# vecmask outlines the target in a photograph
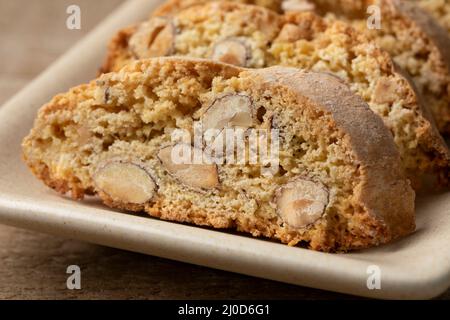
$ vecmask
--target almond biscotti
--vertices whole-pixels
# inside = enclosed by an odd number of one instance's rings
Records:
[[[134,62],[119,72],[106,74],[87,85],[82,85],[55,97],[40,110],[31,133],[23,141],[23,156],[35,175],[49,186],[61,193],[71,192],[73,197],[80,199],[86,194],[99,195],[108,206],[134,211],[144,211],[158,218],[221,228],[231,228],[258,236],[273,238],[292,245],[300,243],[315,250],[336,251],[364,248],[389,242],[414,230],[414,193],[402,171],[399,155],[391,135],[379,117],[337,77],[328,74],[300,71],[295,68],[273,67],[268,69],[250,70],[204,60],[186,60],[174,58],[161,58]],[[195,133],[202,133],[205,138],[212,128],[214,145],[223,130],[243,133],[241,143],[225,143],[226,149],[215,148],[212,153],[206,140],[198,142]],[[252,150],[262,150],[269,135],[272,153],[267,159],[278,163],[267,172],[268,163],[261,160],[261,152],[256,162],[250,162]],[[233,161],[227,156],[244,150],[245,161]],[[226,161],[219,161],[221,152],[227,155]],[[258,138],[253,140],[256,131]]]
[[[412,0],[288,0],[282,1],[274,0],[268,6],[267,2],[265,6],[277,11],[296,12],[312,11],[331,19],[339,18],[350,23],[359,31],[364,33],[392,55],[396,63],[410,75],[424,96],[428,107],[431,109],[440,131],[444,134],[450,135],[450,38],[447,31],[443,28],[428,14],[420,7],[425,7],[435,15],[442,15],[441,21],[447,19],[448,4],[434,5],[428,0],[424,0],[417,3]],[[176,0],[170,0],[155,11],[155,15],[172,15],[182,8],[193,6],[196,1],[192,0],[187,2]],[[374,5],[380,8],[381,25],[368,28],[368,13],[374,14],[373,9],[368,9]],[[203,3],[214,0],[198,0],[197,3]],[[235,0],[242,3],[244,0]]]
[[[448,148],[435,127],[430,115],[422,107],[420,99],[411,83],[403,75],[399,73],[389,55],[343,22],[335,21],[326,21],[311,13],[297,13],[283,16],[261,7],[223,2],[211,2],[205,5],[194,6],[184,10],[172,17],[155,17],[139,25],[123,30],[113,39],[103,71],[118,70],[132,60],[156,56],[175,55],[208,58],[246,67],[258,68],[276,65],[290,66],[331,73],[340,77],[350,84],[351,89],[365,100],[374,112],[381,116],[393,135],[400,152],[404,166],[412,179],[417,180],[424,173],[433,172],[445,182],[448,176],[449,157]]]
[[[365,33],[370,38],[375,41],[384,49],[390,53],[396,63],[411,76],[423,95],[427,106],[431,109],[440,131],[447,136],[450,132],[450,38],[448,32],[442,27],[414,1],[402,0],[354,0],[350,1],[344,0],[307,0],[314,5],[314,10],[319,13],[332,19],[337,18],[345,20],[358,30]],[[370,13],[376,18],[377,12],[372,8],[373,4],[379,8],[380,26],[375,25],[374,20],[368,20]]]
[[[227,0],[242,3],[262,6],[280,13],[292,11],[315,11],[323,13],[327,11],[336,11],[351,14],[365,10],[367,11],[368,6],[373,4],[373,0],[358,1],[334,0],[336,4],[332,4],[331,0],[243,0]],[[450,33],[450,0],[404,0],[413,2],[428,13],[432,15],[442,27]],[[152,14],[159,16],[171,16],[182,10],[191,6],[218,0],[168,0],[156,9]],[[325,8],[331,4],[331,7]]]
[[[424,96],[425,101],[432,111],[441,133],[450,134],[450,39],[446,31],[439,26],[431,17],[412,3],[406,1],[384,0],[379,3],[382,12],[382,26],[380,30],[375,29],[368,32],[377,43],[391,54],[395,62],[410,75]],[[361,30],[367,29],[366,20],[353,21],[353,25]]]

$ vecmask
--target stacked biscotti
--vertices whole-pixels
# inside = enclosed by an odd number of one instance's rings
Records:
[[[450,54],[448,49],[450,45],[448,26],[450,3],[446,0],[314,0],[273,0],[262,3],[251,2],[277,11],[294,12],[314,12],[332,20],[338,19],[346,22],[353,26],[356,30],[363,33],[391,55],[394,61],[411,77],[425,99],[430,110],[433,114],[439,130],[447,136],[450,132]],[[153,13],[158,16],[170,16],[183,9],[215,0],[170,0]],[[235,0],[235,2],[248,2],[250,1]],[[379,18],[379,23],[375,20]]]
[[[170,55],[207,58],[245,67],[258,68],[281,65],[335,74],[347,82],[353,91],[364,99],[375,113],[381,117],[392,133],[401,155],[404,167],[415,185],[419,186],[421,175],[432,172],[447,184],[449,161],[448,148],[439,133],[430,114],[414,84],[395,64],[389,54],[345,23],[337,20],[327,21],[312,13],[290,13],[282,16],[262,7],[243,5],[238,3],[209,1],[204,4],[191,6],[172,16],[154,16],[142,24],[123,30],[111,41],[109,55],[103,68],[105,72],[117,70],[134,59],[141,59],[155,56]]]
[[[363,30],[361,13],[372,1],[341,1],[337,8],[334,1],[243,1],[171,0],[153,12],[148,19],[120,31],[113,37],[99,78],[55,97],[40,110],[33,129],[23,142],[24,157],[32,172],[48,186],[63,194],[69,192],[78,200],[89,194],[99,196],[107,206],[130,211],[143,212],[162,219],[235,230],[321,251],[345,251],[385,244],[414,231],[414,190],[420,190],[423,180],[433,178],[436,187],[448,187],[450,156],[448,148],[436,125],[445,133],[448,102],[444,88],[448,80],[444,31],[418,4],[392,0],[383,2],[384,30]],[[399,37],[399,43],[387,46],[388,38]],[[269,150],[270,157],[263,157],[261,150]]]

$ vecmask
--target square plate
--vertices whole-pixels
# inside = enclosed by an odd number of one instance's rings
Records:
[[[74,85],[87,81],[93,77],[104,56],[107,41],[119,28],[145,18],[161,1],[133,0],[120,7],[99,26],[22,91],[0,109],[0,223],[21,227],[119,248],[191,263],[299,285],[376,298],[431,298],[445,291],[450,285],[450,192],[418,197],[417,206],[417,231],[409,237],[382,247],[346,254],[327,254],[234,234],[163,221],[148,217],[122,213],[108,209],[95,200],[77,202],[57,195],[32,176],[21,159],[21,141],[30,129],[38,108],[56,93],[65,91]],[[373,264],[381,271],[381,289],[369,290],[367,284]]]

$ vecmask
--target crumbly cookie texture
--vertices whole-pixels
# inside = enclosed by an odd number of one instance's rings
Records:
[[[377,115],[338,78],[329,74],[301,71],[295,68],[274,67],[266,69],[250,70],[204,60],[187,60],[179,58],[155,58],[132,63],[117,73],[106,74],[89,84],[82,85],[55,97],[40,110],[31,133],[23,141],[24,158],[33,173],[50,187],[61,193],[71,192],[74,198],[80,199],[87,194],[97,194],[108,206],[134,211],[144,211],[158,218],[221,228],[229,228],[279,240],[290,245],[301,244],[312,249],[326,251],[343,251],[374,246],[388,242],[414,231],[414,193],[402,171],[399,155],[391,135]],[[272,175],[263,174],[264,164],[177,163],[170,155],[170,149],[180,145],[172,142],[171,133],[178,128],[193,132],[193,121],[201,120],[219,100],[223,107],[224,97],[240,105],[228,104],[238,109],[242,121],[236,122],[238,126],[249,125],[251,129],[278,129],[280,169]],[[229,125],[238,118],[214,112],[215,124]],[[187,149],[207,150],[182,140]],[[246,109],[255,111],[245,117]]]
[[[330,0],[242,0],[228,0],[242,3],[262,6],[280,13],[291,11],[316,11],[325,13],[325,10],[333,10],[339,12],[355,14],[364,10],[373,3],[373,0],[356,1],[342,0],[334,0],[335,4],[330,7]],[[450,0],[406,0],[414,3],[433,16],[442,27],[450,33]],[[221,1],[219,0],[168,0],[154,11],[152,15],[166,16],[173,15],[182,10],[191,6],[212,1]]]
[[[432,172],[441,178],[443,184],[448,184],[449,152],[431,117],[409,79],[399,72],[387,53],[343,22],[335,21],[327,21],[312,13],[296,13],[281,15],[261,7],[223,2],[209,2],[208,4],[190,7],[171,17],[155,17],[140,25],[120,31],[110,44],[110,50],[103,71],[118,70],[127,63],[138,58],[147,58],[161,47],[159,34],[170,35],[171,55],[208,58],[252,68],[258,68],[276,65],[296,67],[335,74],[349,83],[352,91],[360,95],[369,105],[372,110],[381,117],[392,133],[401,155],[403,164],[417,189],[420,185],[420,179],[423,174]],[[155,32],[153,26],[159,23],[163,25]],[[164,28],[168,28],[177,32],[164,32]],[[149,45],[143,48],[136,43],[144,43]],[[167,47],[168,41],[165,37],[163,48]]]
[[[443,20],[448,13],[449,7],[448,1],[441,1],[425,0],[421,1],[403,0],[355,0],[351,1],[345,0],[307,0],[314,5],[314,10],[330,19],[343,19],[350,23],[358,30],[365,33],[369,38],[375,41],[392,56],[395,62],[410,75],[423,95],[426,102],[433,114],[439,129],[443,134],[450,135],[450,38],[447,30],[438,23],[428,12],[442,12]],[[376,4],[381,10],[381,28],[368,28],[368,7]],[[429,9],[423,11],[420,7]]]
[[[168,0],[156,9],[152,14],[152,16],[171,16],[177,13],[182,10],[196,5],[205,4],[212,1],[223,1],[221,0]],[[228,0],[231,2],[235,2],[260,6],[265,7],[274,11],[278,12],[282,12],[282,5],[285,0]]]
[[[384,0],[381,6],[385,22],[381,30],[369,32],[378,43],[393,56],[395,62],[402,68],[407,71],[423,94],[425,99],[434,115],[439,128],[445,134],[450,134],[450,39],[447,32],[443,29],[428,15],[410,2],[392,1]],[[356,27],[365,28],[361,22],[355,20],[354,24]]]
[[[333,20],[337,18],[349,22],[359,31],[365,33],[370,39],[374,40],[393,57],[396,63],[410,75],[422,93],[433,114],[439,130],[446,135],[450,135],[450,38],[448,32],[450,24],[450,0],[306,0],[274,0],[264,6],[277,11],[292,12],[315,12]],[[193,6],[196,1],[192,0],[183,5],[178,1],[174,0],[167,3],[154,13],[158,15],[171,15],[185,7]],[[367,25],[368,19],[368,7],[376,4],[381,10],[382,25],[380,29],[369,29]],[[216,0],[198,0],[197,3],[203,3]],[[244,0],[235,0],[240,3]],[[432,17],[437,17],[437,21]]]
[[[450,0],[410,0],[416,2],[419,6],[430,14],[437,20],[442,27],[446,29],[449,34],[450,32]]]

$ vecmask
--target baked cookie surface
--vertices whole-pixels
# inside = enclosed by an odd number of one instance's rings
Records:
[[[450,24],[450,5],[449,0],[310,0],[287,0],[281,1],[275,0],[263,5],[276,11],[293,12],[315,12],[330,19],[337,19],[344,20],[376,42],[393,57],[396,63],[411,76],[427,101],[440,131],[447,136],[450,132],[450,39],[448,31]],[[216,0],[193,0],[185,2],[174,0],[166,3],[159,9],[155,11],[154,15],[172,15],[184,8],[192,6],[196,3],[204,3]],[[380,8],[381,28],[368,29],[368,15],[374,13],[373,9],[368,8],[374,5]],[[235,2],[246,2],[239,0]]]
[[[343,22],[332,20],[325,20],[312,13],[291,13],[280,15],[265,8],[225,2],[209,2],[203,5],[191,6],[171,17],[153,17],[148,21],[121,31],[111,42],[108,57],[103,68],[104,72],[118,70],[132,60],[154,56],[175,55],[212,59],[241,66],[253,68],[281,65],[335,74],[349,83],[352,90],[363,98],[374,112],[380,116],[393,135],[400,152],[404,166],[409,173],[411,178],[417,180],[423,173],[434,172],[445,184],[448,177],[449,153],[446,145],[435,126],[431,116],[423,105],[420,97],[411,81],[399,71],[387,53]]]
[[[210,61],[160,58],[134,62],[116,73],[105,74],[89,84],[79,86],[55,97],[39,111],[34,127],[23,142],[24,158],[34,174],[52,188],[61,193],[71,192],[74,198],[80,199],[87,195],[99,195],[108,206],[134,211],[144,211],[158,218],[221,228],[231,228],[258,236],[273,238],[292,245],[300,243],[312,249],[326,251],[343,251],[373,246],[389,242],[414,230],[414,193],[402,171],[399,155],[391,135],[379,117],[337,77],[328,74],[302,71],[292,68],[276,67],[257,70],[249,70]],[[252,130],[277,130],[279,134],[279,167],[269,175],[264,173],[265,163],[208,162],[177,162],[174,150],[206,154],[208,144],[197,144],[189,139],[174,141],[174,131],[194,133],[196,120],[204,124],[202,128],[239,129],[249,134],[243,137],[250,140]],[[250,153],[251,147],[246,145],[244,154]]]
[[[446,29],[450,35],[450,0],[410,0],[416,3],[423,9],[433,16],[439,23],[442,27]]]
[[[177,13],[182,10],[186,9],[192,6],[203,4],[214,1],[221,1],[219,0],[168,0],[156,9],[152,14],[152,16],[171,16]],[[235,2],[239,3],[255,5],[264,7],[280,13],[283,11],[282,6],[284,0],[228,0],[231,2]]]
[[[440,131],[445,134],[450,134],[450,39],[447,31],[440,27],[433,18],[411,1],[387,0],[369,1],[378,5],[381,10],[382,24],[380,29],[368,30],[366,14],[360,19],[354,18],[347,20],[357,29],[364,32],[384,49],[390,53],[396,63],[411,76],[433,114]],[[345,17],[345,13],[337,16],[341,19]]]

